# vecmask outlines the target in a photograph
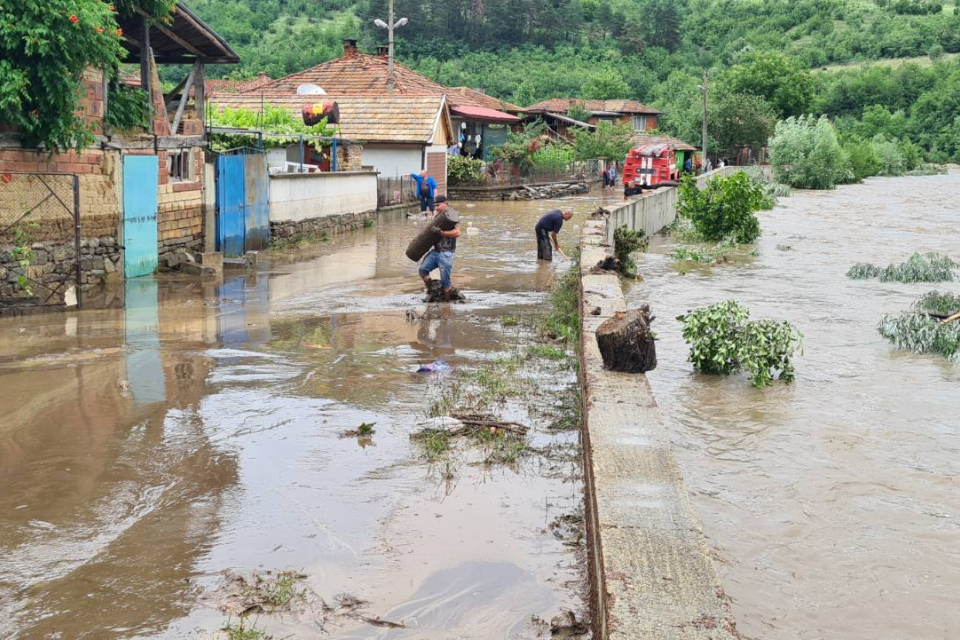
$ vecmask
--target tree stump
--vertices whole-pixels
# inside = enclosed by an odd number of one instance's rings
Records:
[[[602,324],[596,331],[596,339],[605,366],[608,370],[631,373],[644,373],[655,369],[657,365],[655,342],[650,330],[650,325],[655,318],[650,315],[649,305],[643,305],[641,308],[624,312],[619,312]]]
[[[438,228],[444,231],[448,231],[454,228],[459,221],[459,213],[449,207],[444,213],[437,213],[434,218],[421,227],[416,236],[411,240],[406,251],[406,255],[412,262],[419,262],[440,239],[440,235],[432,229]]]

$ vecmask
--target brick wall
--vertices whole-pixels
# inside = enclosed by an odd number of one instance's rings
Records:
[[[339,144],[337,148],[337,171],[361,171],[363,166],[363,149],[362,145],[354,144]]]

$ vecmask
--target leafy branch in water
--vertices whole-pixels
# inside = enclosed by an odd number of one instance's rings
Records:
[[[920,312],[935,315],[947,317],[952,315],[960,311],[960,295],[936,291],[931,291],[919,297],[913,304],[913,308]]]
[[[636,263],[632,257],[632,254],[638,251],[646,252],[649,243],[645,235],[645,231],[641,229],[636,231],[628,229],[625,225],[617,228],[614,233],[614,249],[615,257],[620,261],[623,270],[625,274],[632,276],[636,275],[637,269]]]
[[[686,176],[679,187],[678,216],[689,220],[696,231],[705,241],[718,242],[728,237],[740,244],[754,243],[761,234],[759,221],[755,213],[766,204],[763,190],[741,171],[727,177],[716,177],[709,181],[704,189],[699,189],[691,176]]]
[[[904,283],[935,282],[943,282],[956,280],[954,272],[960,265],[949,257],[935,252],[925,254],[915,253],[904,263],[882,267],[866,263],[857,263],[847,272],[847,276],[852,279],[869,279],[876,278],[883,282],[888,282],[892,281]]]
[[[918,353],[936,353],[953,362],[960,362],[960,324],[956,321],[945,323],[938,319],[922,313],[904,312],[897,315],[884,315],[879,323],[878,332],[898,349],[909,350]]]
[[[690,346],[689,360],[699,372],[725,376],[745,369],[752,384],[759,388],[768,386],[775,378],[789,382],[794,379],[793,355],[797,352],[802,352],[802,334],[789,323],[765,319],[749,321],[749,310],[735,301],[730,300],[691,312],[677,319],[683,324],[683,337]]]

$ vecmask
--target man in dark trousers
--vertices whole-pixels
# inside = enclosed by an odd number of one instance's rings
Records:
[[[536,233],[538,250],[538,259],[541,260],[551,261],[553,248],[565,259],[567,258],[560,246],[557,238],[557,234],[563,226],[564,221],[571,219],[573,215],[573,212],[556,209],[550,211],[541,218],[536,225],[535,229]]]
[[[415,190],[419,200],[421,213],[425,213],[428,208],[432,214],[435,210],[435,193],[437,188],[437,184],[433,177],[428,175],[427,171],[422,171],[418,174],[413,172],[411,175],[415,182]]]
[[[425,284],[429,287],[431,279],[430,274],[434,269],[439,269],[444,302],[449,302],[452,286],[451,276],[454,256],[456,248],[457,239],[461,234],[458,222],[453,229],[446,231],[435,228],[440,238],[429,253],[424,257],[418,272]],[[446,213],[449,207],[446,196],[441,195],[436,198],[437,213]],[[459,219],[458,215],[448,215],[448,219]]]

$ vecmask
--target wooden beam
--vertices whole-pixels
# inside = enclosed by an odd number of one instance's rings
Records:
[[[225,55],[230,51],[229,46],[224,41],[220,40],[211,32],[210,28],[203,25],[195,20],[188,10],[185,11],[181,9],[177,11],[177,19],[182,18],[192,26],[213,45]],[[236,60],[231,60],[226,56],[222,56],[231,64],[236,63]]]
[[[200,117],[201,122],[204,128],[203,133],[204,140],[206,137],[206,106],[205,83],[205,63],[201,60],[197,60],[198,72],[196,80],[195,105]]]
[[[192,68],[188,76],[186,83],[184,87],[173,123],[171,131],[172,136],[177,134],[184,110],[189,99],[189,91],[193,87],[194,81],[201,63],[197,61]]]
[[[140,65],[141,87],[146,91],[148,98],[148,117],[152,120],[153,109],[151,89],[151,76],[149,30],[149,26],[146,19],[141,16],[140,25],[140,40],[139,44],[140,54]]]
[[[199,59],[193,56],[173,56],[161,54],[155,55],[153,60],[158,64],[187,64],[192,65]],[[198,58],[206,64],[236,64],[236,61],[228,58],[220,57],[206,57]],[[138,59],[132,56],[124,59],[124,63],[137,63]]]
[[[164,95],[164,100],[166,108],[170,109],[169,108],[176,96],[179,94],[190,77],[189,73],[184,79],[180,81],[172,91]]]
[[[194,55],[198,56],[203,56],[203,53],[198,49],[176,34],[165,26],[153,20],[153,27]],[[152,20],[151,16],[138,7],[136,11],[144,20]]]

